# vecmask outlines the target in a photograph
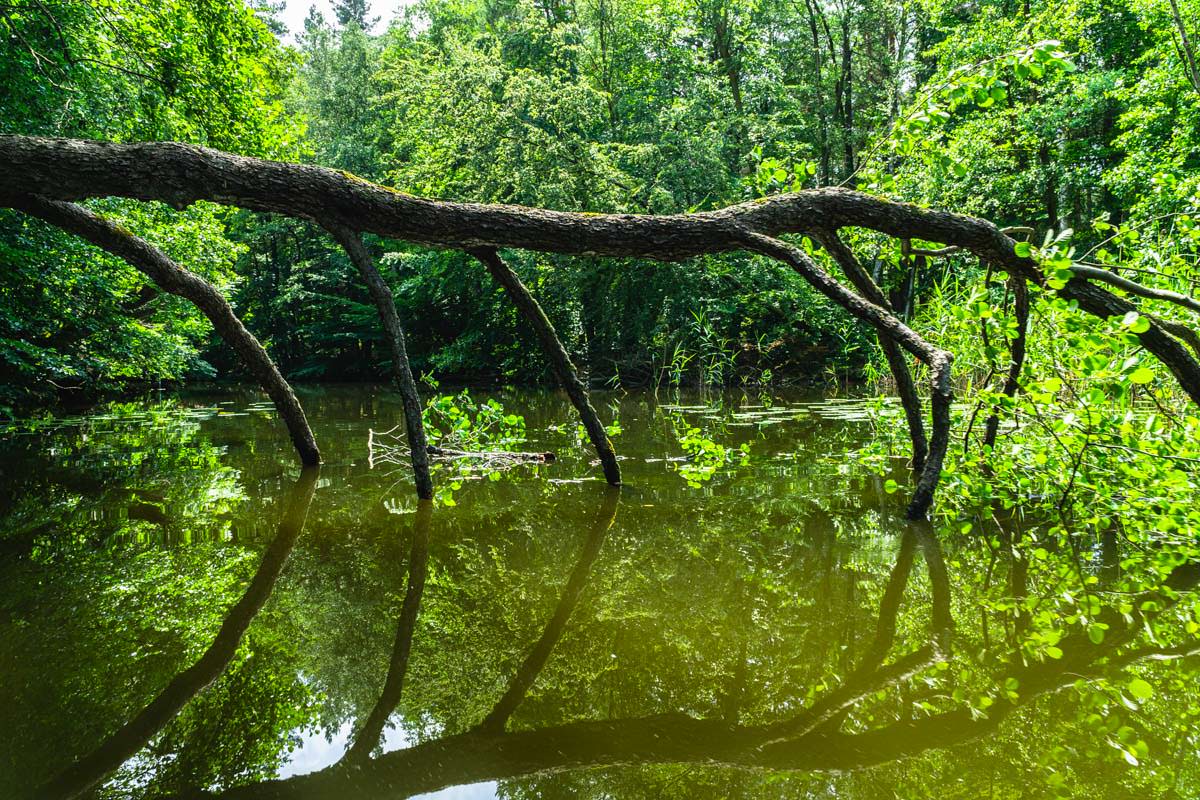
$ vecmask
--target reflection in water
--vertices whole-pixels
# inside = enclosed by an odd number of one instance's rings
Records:
[[[268,507],[257,501],[291,454],[259,432],[242,447],[219,417],[197,425],[188,446],[241,483],[218,491],[181,457],[152,456],[163,474],[187,477],[169,491],[106,457],[90,468],[89,445],[55,446],[74,463],[13,489],[2,542],[21,541],[0,563],[0,575],[13,589],[0,616],[0,675],[25,688],[4,698],[31,732],[0,765],[0,788],[28,795],[23,773],[46,783],[41,796],[63,797],[97,784],[98,797],[340,798],[463,797],[980,797],[993,796],[1188,797],[1200,790],[1193,725],[1200,629],[1194,592],[1200,571],[1180,550],[1131,548],[1112,535],[1055,540],[1035,521],[1009,517],[969,535],[908,523],[875,478],[845,470],[844,454],[854,443],[853,421],[821,422],[797,403],[790,413],[773,408],[770,425],[741,426],[764,412],[671,409],[667,418],[637,397],[619,405],[628,485],[619,491],[582,479],[593,468],[561,438],[531,444],[565,454],[558,462],[463,485],[452,508],[408,503],[392,477],[375,475],[351,444],[388,414],[356,394],[332,394],[312,417],[334,445],[303,541],[297,542],[317,479],[302,474],[270,544],[253,547]],[[678,415],[705,416],[710,435],[754,439],[752,463],[691,489],[669,467]],[[67,652],[41,614],[83,642],[120,642],[85,665],[42,656],[51,696],[107,727],[50,753],[37,742],[70,730],[64,716],[36,717],[45,700],[20,665],[20,654]],[[142,651],[171,652],[179,674],[142,681],[166,688],[152,699],[97,697],[122,685],[122,652],[141,666],[171,663]],[[570,417],[567,409],[537,397],[522,400],[532,431]],[[167,638],[191,623],[171,606],[231,610],[195,628],[185,648]],[[221,549],[194,540],[183,552],[160,520],[177,531],[205,529]],[[7,465],[46,455],[26,440],[5,454]],[[41,606],[47,595],[80,610],[60,622]],[[157,450],[126,429],[115,435],[127,453]],[[128,513],[130,497],[151,498],[161,514]],[[231,521],[204,529],[217,506]],[[154,585],[131,583],[151,569]]]
[[[102,742],[95,750],[79,759],[38,791],[38,795],[50,798],[71,798],[90,788],[136,753],[197,694],[216,679],[232,659],[247,628],[269,597],[303,527],[317,482],[319,466],[303,470],[293,489],[274,540],[263,555],[262,562],[242,597],[229,611],[211,645],[198,661],[179,674],[133,719]]]
[[[414,633],[426,579],[430,523],[434,504],[429,500],[420,500],[418,506],[409,560],[407,583],[388,672],[383,690],[346,755],[348,762],[363,761],[380,742],[380,737],[387,719],[394,711],[402,693]]]
[[[504,694],[479,725],[479,731],[493,733],[502,731],[510,718],[524,699],[563,633],[569,619],[579,600],[607,533],[615,518],[620,493],[617,487],[607,486],[603,491],[604,497],[603,506],[589,533],[579,558],[564,588],[560,599],[542,634],[513,676]]]
[[[309,732],[299,738],[298,747],[289,762],[280,769],[279,777],[289,777],[311,773],[332,766],[345,757],[353,740],[354,723],[348,720],[335,731],[326,732],[320,731]],[[390,751],[409,746],[413,743],[401,727],[384,727],[379,743],[384,751]]]
[[[928,525],[907,524],[882,603],[875,638],[848,680],[789,718],[769,725],[738,726],[721,719],[700,719],[674,712],[641,718],[592,721],[507,733],[504,725],[521,704],[551,655],[578,601],[605,536],[615,516],[619,491],[611,488],[551,618],[533,648],[512,677],[502,698],[479,725],[462,734],[442,737],[372,759],[280,781],[244,786],[216,796],[232,798],[331,798],[352,796],[411,797],[454,786],[589,767],[663,763],[697,763],[784,769],[851,769],[880,759],[871,750],[887,750],[891,738],[904,741],[895,758],[935,746],[909,738],[910,731],[879,731],[847,738],[832,722],[858,701],[896,683],[941,657],[950,634],[949,585],[939,546]],[[913,551],[918,545],[924,554],[932,590],[932,626],[928,645],[885,666],[894,636],[897,612],[912,572]],[[412,627],[402,616],[399,642]],[[862,739],[882,739],[864,747]],[[937,740],[936,729],[927,734]]]

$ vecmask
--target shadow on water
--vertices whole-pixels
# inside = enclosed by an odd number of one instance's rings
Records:
[[[855,442],[854,420],[814,420],[813,410],[744,409],[704,420],[704,407],[659,409],[634,399],[619,408],[630,486],[618,491],[589,479],[585,455],[572,462],[570,432],[536,444],[568,455],[561,465],[492,477],[460,475],[455,506],[409,501],[408,487],[336,449],[321,479],[307,470],[292,485],[273,536],[261,549],[266,488],[281,474],[268,457],[222,456],[210,443],[232,439],[219,413],[200,424],[174,418],[130,440],[99,446],[148,453],[179,424],[197,424],[186,443],[194,458],[154,463],[192,494],[175,495],[118,458],[87,462],[95,445],[66,447],[69,464],[13,492],[4,541],[21,542],[0,563],[15,592],[31,595],[0,610],[5,631],[39,615],[39,597],[108,604],[108,593],[154,595],[161,587],[127,587],[124,562],[160,569],[159,578],[223,570],[215,553],[237,550],[229,581],[197,585],[214,596],[178,602],[206,609],[243,588],[204,645],[176,648],[174,677],[159,668],[131,673],[150,698],[112,703],[71,688],[104,675],[104,664],[82,672],[46,659],[51,695],[98,719],[55,749],[13,742],[8,785],[35,797],[403,798],[470,784],[499,782],[512,797],[643,796],[986,796],[981,789],[1072,797],[1059,775],[1069,774],[1094,797],[1186,797],[1199,787],[1191,722],[1197,697],[1195,596],[1200,567],[1164,556],[1125,553],[1110,534],[1061,549],[1012,524],[965,536],[906,521],[873,479],[847,473],[845,455]],[[753,442],[749,464],[721,466],[697,488],[674,469],[682,417],[685,428]],[[155,566],[178,545],[161,533],[175,509],[204,521],[217,509],[236,519],[167,567]],[[337,759],[309,773],[276,778],[310,731],[349,730]],[[339,395],[314,420],[356,441],[382,413],[378,405]],[[85,644],[167,612],[148,600],[122,617],[119,600],[99,619],[99,634],[75,620]],[[543,430],[569,415],[541,396],[521,407]],[[160,513],[106,515],[140,485]],[[54,716],[22,721],[33,739],[53,739],[73,721]],[[14,714],[40,699],[11,651],[0,662],[33,695]],[[57,569],[79,568],[81,585],[44,588]],[[203,473],[235,463],[241,493]],[[161,621],[133,633],[133,643],[164,637]],[[1133,765],[1141,758],[1165,777],[1146,783]],[[75,501],[43,513],[84,477]],[[23,787],[14,775],[40,775],[41,789]],[[26,624],[20,641],[36,648],[39,632]],[[51,638],[37,656],[64,652],[62,641]],[[261,550],[249,580],[235,579]],[[47,458],[27,441],[24,458]]]

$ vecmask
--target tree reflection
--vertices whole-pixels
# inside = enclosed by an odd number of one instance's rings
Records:
[[[113,775],[96,797],[400,798],[463,784],[503,781],[503,795],[517,798],[822,795],[978,797],[996,783],[999,795],[1067,794],[1057,775],[1070,774],[1075,797],[1191,796],[1198,784],[1191,706],[1198,706],[1195,552],[1167,541],[1145,548],[1118,536],[1076,531],[1061,539],[1015,512],[969,532],[902,523],[880,488],[818,494],[832,474],[812,458],[795,469],[770,461],[754,481],[711,482],[702,495],[686,497],[670,473],[662,489],[635,484],[599,497],[596,484],[551,485],[543,478],[465,485],[458,508],[385,504],[373,479],[336,464],[298,547],[286,517],[261,562],[241,556],[258,574],[223,622],[183,623],[152,608],[119,615],[120,600],[103,604],[104,625],[86,644],[113,633],[185,628],[209,650],[172,680],[157,673],[143,680],[165,687],[154,700],[135,693],[99,713],[86,704],[79,717],[107,730],[65,742],[63,753],[89,751],[42,793],[60,797]],[[91,680],[93,695],[123,686],[120,648],[92,654],[90,662],[111,662],[109,683],[93,665],[47,664],[48,683]],[[275,777],[299,739],[326,744],[327,760],[291,766],[320,771],[282,779]],[[67,552],[92,531],[73,521],[58,552]],[[232,581],[211,597],[227,597],[244,582]],[[1153,768],[1121,773],[1133,758]],[[287,579],[275,583],[290,551]],[[197,547],[187,564],[210,554]],[[209,591],[203,578],[186,589]]]
[[[740,726],[721,718],[698,719],[678,712],[639,718],[578,722],[538,729],[505,732],[505,724],[543,669],[580,596],[616,511],[617,490],[609,492],[551,619],[512,678],[505,693],[480,724],[465,733],[448,736],[364,761],[361,757],[314,774],[240,787],[218,795],[230,798],[330,798],[354,795],[373,797],[406,797],[456,785],[591,767],[640,764],[697,763],[782,769],[844,769],[822,761],[838,761],[838,751],[857,752],[857,742],[837,742],[846,735],[837,732],[835,722],[839,715],[859,701],[944,658],[951,632],[949,583],[939,544],[927,525],[907,524],[879,611],[879,621],[873,641],[848,679],[791,717],[767,725]],[[932,588],[932,621],[925,646],[884,664],[892,649],[898,610],[912,573],[914,551],[919,548],[923,555]],[[398,642],[413,628],[402,617]]]
[[[242,597],[229,611],[211,645],[197,661],[178,675],[145,707],[131,720],[103,741],[96,749],[79,759],[37,791],[38,796],[50,798],[68,798],[76,796],[94,786],[148,743],[188,702],[217,678],[230,663],[247,628],[269,597],[304,525],[317,482],[319,467],[304,469],[293,488],[275,538],[264,554],[258,569]]]
[[[867,710],[886,694],[909,689],[914,676],[944,669],[954,641],[952,584],[938,539],[927,524],[905,523],[879,599],[873,631],[845,677],[776,719],[741,725],[727,707],[707,718],[676,712],[637,717],[583,720],[546,725],[507,726],[550,661],[588,585],[617,511],[619,490],[607,490],[554,609],[491,710],[473,727],[373,757],[385,724],[401,700],[428,575],[432,505],[423,502],[415,513],[404,594],[385,686],[340,763],[316,773],[234,787],[213,795],[222,798],[401,798],[462,784],[536,777],[596,767],[684,764],[784,771],[841,772],[900,761],[925,752],[953,746],[993,733],[1008,716],[1040,697],[1081,681],[1108,675],[1141,661],[1179,659],[1200,653],[1200,641],[1146,644],[1140,640],[1156,619],[1165,615],[1200,581],[1200,566],[1181,563],[1158,586],[1138,592],[1119,612],[1105,608],[1097,616],[1109,633],[1100,645],[1082,632],[1065,636],[1057,643],[1062,655],[1046,660],[1023,659],[1011,649],[1008,663],[996,662],[990,684],[1006,690],[988,695],[987,703],[964,704],[874,725]],[[180,674],[131,721],[49,783],[39,793],[45,797],[70,797],[88,789],[145,745],[228,665],[245,631],[270,594],[303,525],[316,482],[315,470],[299,479],[278,532],[241,600],[231,609],[207,653]],[[911,619],[927,619],[923,636],[899,635]],[[918,553],[929,602],[914,588]],[[1011,573],[1025,576],[1025,556],[1011,556]],[[1011,587],[1023,597],[1027,586]]]
[[[419,502],[409,560],[409,564],[405,595],[399,618],[388,674],[381,694],[344,757],[350,762],[365,760],[378,743],[387,719],[393,712],[401,697],[427,573],[429,534],[434,502],[426,499]]]

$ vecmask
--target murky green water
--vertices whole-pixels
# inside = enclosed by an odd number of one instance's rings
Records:
[[[504,393],[495,396],[526,420],[525,450],[555,452],[553,463],[436,477],[457,484],[448,504],[420,514],[405,467],[368,439],[400,422],[399,399],[387,392],[348,386],[306,393],[303,398],[326,459],[318,477],[301,473],[269,406],[253,393],[192,394],[117,407],[80,419],[0,429],[0,797],[59,796],[84,787],[102,797],[195,796],[329,798],[490,798],[1123,798],[1200,796],[1195,570],[1161,550],[1079,530],[1069,541],[1046,541],[1037,525],[1000,510],[922,530],[902,522],[903,498],[848,458],[870,435],[862,404],[806,398],[656,401],[648,395],[598,398],[604,418],[621,424],[616,443],[628,485],[616,495],[605,487],[565,400],[554,394]],[[723,447],[750,447],[698,477],[681,443],[692,427]]]

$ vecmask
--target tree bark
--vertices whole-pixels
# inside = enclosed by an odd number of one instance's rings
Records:
[[[200,200],[305,218],[420,244],[450,248],[509,247],[565,254],[620,256],[669,261],[743,249],[745,230],[772,236],[860,226],[901,238],[917,238],[964,247],[1004,268],[1029,276],[1039,275],[1033,261],[1014,256],[1012,240],[988,221],[894,202],[846,189],[827,188],[777,196],[707,212],[664,216],[562,212],[514,206],[437,201],[408,195],[335,170],[256,159],[178,143],[115,144],[91,141],[0,135],[0,195],[38,193],[61,200],[114,196],[165,202],[181,208]]]
[[[286,425],[303,465],[320,464],[319,450],[302,408],[294,393],[258,340],[246,329],[224,296],[210,283],[180,266],[155,247],[122,227],[79,206],[34,196],[0,196],[0,204],[15,208],[64,229],[125,260],[156,283],[162,290],[189,300],[209,319],[217,333],[232,347],[269,396]]]
[[[788,263],[820,291],[859,318],[887,331],[895,342],[930,366],[932,386],[931,433],[927,458],[908,512],[917,519],[928,509],[948,440],[950,412],[950,355],[928,344],[886,309],[850,291],[824,273],[802,253],[777,238],[787,233],[814,235],[847,227],[863,227],[900,239],[919,239],[965,250],[1011,275],[1044,287],[1046,280],[1036,262],[1015,252],[1015,241],[990,222],[952,213],[931,210],[842,189],[819,189],[762,199],[709,212],[663,216],[558,212],[514,206],[446,202],[414,197],[335,170],[254,159],[176,143],[121,144],[19,136],[0,136],[0,205],[20,206],[13,196],[40,193],[61,200],[114,196],[167,202],[179,208],[200,200],[289,215],[431,246],[485,252],[502,246],[555,253],[674,261],[701,255],[751,249]],[[1200,405],[1200,363],[1152,317],[1151,326],[1138,338],[1169,369],[1192,401]],[[1059,293],[1087,313],[1105,318],[1137,309],[1126,300],[1078,275]],[[605,469],[611,483],[616,470]]]
[[[620,485],[621,477],[616,455],[606,431],[589,399],[588,394],[566,350],[540,305],[517,275],[499,256],[495,248],[477,248],[468,251],[485,265],[495,280],[499,283],[522,314],[532,326],[557,378],[580,415],[585,428],[599,457],[606,480],[612,486]]]
[[[1019,387],[1019,381],[1026,354],[1026,344],[1030,312],[1030,300],[1026,281],[1018,278],[1010,278],[1009,282],[1014,294],[1014,311],[1018,326],[1016,334],[1010,343],[1010,362],[1002,392],[1009,399],[1014,398]],[[999,421],[998,409],[994,408],[987,419],[985,425],[984,445],[990,448],[994,447],[998,435]]]
[[[428,452],[428,443],[423,424],[423,408],[417,386],[412,373],[406,349],[405,337],[391,291],[376,268],[373,259],[366,249],[359,233],[343,226],[331,225],[327,227],[343,248],[366,284],[374,302],[390,348],[394,379],[402,398],[406,429],[417,494],[421,500],[430,500],[434,496]]]

